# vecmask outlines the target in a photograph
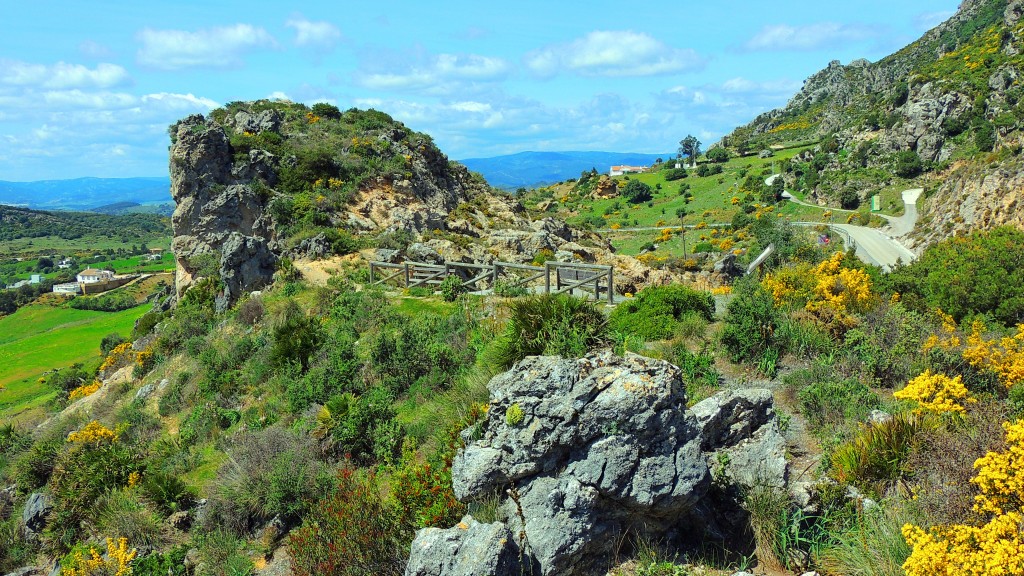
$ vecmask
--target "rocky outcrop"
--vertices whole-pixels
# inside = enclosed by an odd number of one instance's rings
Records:
[[[38,492],[30,495],[26,502],[22,515],[22,523],[27,537],[32,538],[41,533],[47,523],[47,516],[52,509],[53,505],[52,499],[46,494]]]
[[[452,462],[453,489],[463,502],[502,496],[504,524],[490,526],[489,531],[509,530],[519,538],[504,538],[503,555],[517,545],[526,565],[536,567],[534,574],[591,574],[607,564],[623,534],[670,543],[696,542],[706,533],[717,534],[723,527],[708,503],[713,479],[709,461],[720,462],[719,453],[726,453],[737,463],[731,477],[743,480],[785,481],[785,461],[776,442],[780,437],[769,391],[741,391],[714,398],[699,410],[687,410],[685,388],[675,365],[636,355],[619,357],[606,352],[575,360],[531,356],[489,382],[491,404],[485,421],[462,433],[467,445]],[[440,542],[463,542],[465,527],[418,532],[407,574],[461,574],[465,573],[424,567],[418,549],[437,548]],[[761,461],[761,473],[744,476],[739,466]],[[455,544],[447,545],[452,552],[452,563],[462,562]]]
[[[521,562],[521,556],[513,534],[504,523],[481,524],[470,516],[465,516],[453,529],[426,528],[418,531],[407,566],[406,576],[472,576],[476,575],[503,576],[517,576],[531,573]]]
[[[224,283],[224,292],[219,302],[222,308],[236,300],[244,291],[258,289],[270,282],[280,253],[273,220],[268,208],[269,195],[264,191],[266,183],[274,180],[269,154],[251,151],[248,162],[234,163],[227,135],[223,127],[197,115],[189,117],[173,125],[174,135],[170,156],[171,193],[177,205],[171,220],[174,232],[172,247],[176,260],[176,290],[179,297],[204,273],[209,274],[214,267]],[[257,120],[243,120],[248,126]],[[265,117],[261,122],[272,125]]]

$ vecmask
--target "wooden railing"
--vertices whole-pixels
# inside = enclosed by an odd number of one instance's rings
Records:
[[[525,287],[543,280],[544,293],[573,293],[576,289],[589,293],[597,300],[606,299],[609,304],[613,303],[614,295],[612,266],[559,262],[547,262],[542,266],[538,266],[496,261],[491,264],[481,264],[461,262],[446,262],[442,265],[410,261],[399,263],[372,261],[369,264],[370,284],[384,284],[391,283],[403,288],[427,287],[440,285],[446,278],[453,275],[460,278],[462,287],[478,289],[481,282],[488,279],[492,288],[501,280],[505,280],[510,287]]]

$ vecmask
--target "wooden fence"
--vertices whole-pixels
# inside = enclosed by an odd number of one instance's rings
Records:
[[[573,293],[577,290],[590,294],[597,300],[606,299],[610,305],[614,297],[612,267],[577,263],[547,262],[542,266],[537,266],[497,261],[490,264],[480,264],[460,262],[446,262],[442,264],[432,264],[417,262],[393,263],[370,261],[370,284],[393,284],[403,288],[430,287],[439,285],[447,278],[454,275],[460,279],[462,287],[479,291],[481,282],[488,281],[492,289],[501,279],[511,287],[526,286],[543,281],[543,293]]]

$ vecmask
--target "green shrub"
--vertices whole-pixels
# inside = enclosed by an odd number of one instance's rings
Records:
[[[312,507],[302,526],[292,532],[287,544],[295,576],[317,576],[325,574],[344,576],[361,576],[376,574],[397,576],[403,573],[408,553],[408,546],[411,530],[402,524],[402,515],[382,499],[372,474],[367,475],[347,467],[338,472],[337,487],[330,496]]]
[[[184,560],[188,547],[184,545],[180,545],[164,552],[154,552],[136,559],[132,564],[133,576],[186,576]]]
[[[190,508],[197,498],[196,492],[177,476],[159,471],[148,471],[143,477],[141,488],[146,497],[157,506],[162,513],[169,514]]]
[[[621,197],[631,204],[638,204],[646,202],[652,199],[652,190],[650,186],[638,180],[630,180],[620,191]]]
[[[1024,320],[1024,267],[1016,264],[1024,260],[1024,232],[1012,227],[1002,227],[987,231],[976,231],[966,237],[950,238],[928,247],[921,256],[910,265],[898,267],[881,279],[886,292],[899,292],[910,307],[911,297],[920,304],[921,311],[939,308],[959,322],[968,316],[989,314],[1004,325],[1012,326]]]
[[[343,454],[359,462],[376,462],[389,463],[394,460],[400,447],[403,434],[401,427],[395,420],[396,413],[392,407],[392,398],[387,388],[375,387],[359,397],[349,394],[339,395],[328,401],[318,416],[318,427],[334,444],[336,452]]]
[[[849,483],[854,484],[875,494],[884,494],[887,488],[896,482],[909,476],[911,472],[908,462],[915,443],[929,424],[923,418],[910,414],[897,414],[887,421],[882,423],[862,426],[860,432],[853,440],[838,447],[831,455],[830,462],[833,476],[841,483]]]
[[[96,296],[82,296],[76,297],[68,304],[71,308],[96,311],[115,312],[129,309],[138,305],[133,297],[125,291],[117,291]]]
[[[759,360],[764,356],[766,350],[772,349],[779,353],[783,350],[783,343],[777,334],[782,320],[782,315],[776,308],[772,297],[754,278],[736,283],[734,297],[728,307],[721,336],[722,343],[732,360],[737,362]]]
[[[488,351],[487,356],[491,364],[505,370],[528,355],[557,355],[567,357],[580,357],[590,349],[606,341],[607,320],[595,303],[569,296],[545,294],[526,297],[509,303],[509,319],[502,334]]]
[[[612,331],[640,336],[648,340],[666,339],[671,337],[677,328],[679,320],[687,313],[695,312],[707,321],[713,320],[715,308],[714,300],[711,294],[706,292],[699,292],[682,285],[646,287],[632,299],[619,304],[609,317],[609,327]]]
[[[322,404],[335,395],[343,392],[361,389],[362,385],[359,373],[362,364],[356,353],[356,340],[358,336],[347,330],[339,329],[327,337],[324,345],[316,357],[312,366],[306,374],[289,380],[286,393],[291,410],[295,413],[299,413],[314,403]]]
[[[682,342],[678,342],[672,346],[673,356],[672,360],[682,371],[687,393],[687,402],[691,405],[708,397],[718,390],[720,376],[714,366],[714,355],[706,348],[697,353],[691,352]]]
[[[105,356],[109,354],[112,349],[118,345],[126,341],[124,337],[115,332],[106,335],[101,341],[100,347],[101,355]]]
[[[273,338],[270,355],[271,362],[279,366],[294,363],[301,367],[302,373],[308,369],[313,356],[322,344],[323,335],[319,318],[308,316],[294,300],[288,298],[275,313],[272,323],[272,334]]]
[[[396,397],[412,389],[426,391],[446,389],[451,384],[461,371],[473,363],[476,354],[468,346],[469,325],[464,314],[457,313],[421,313],[412,318],[404,316],[395,317],[377,333],[371,337],[367,347],[369,360],[365,373],[368,383],[377,382],[388,388]]]
[[[446,302],[454,302],[461,294],[465,292],[465,288],[462,284],[461,280],[458,276],[452,275],[448,275],[441,283],[439,288],[443,298]]]
[[[226,450],[230,457],[219,473],[208,528],[215,527],[225,528],[239,535],[246,534],[278,515],[286,525],[302,516],[308,505],[328,492],[331,482],[326,466],[317,460],[312,440],[277,426],[252,433],[241,433],[234,438]]]
[[[34,443],[26,452],[13,461],[14,478],[20,492],[26,494],[45,485],[48,481],[53,472],[57,457],[63,444],[60,440],[45,440]]]
[[[138,490],[126,488],[108,491],[96,500],[91,516],[95,535],[101,537],[112,534],[126,536],[131,548],[156,548],[161,546],[165,539],[162,518],[140,494]]]
[[[817,429],[827,428],[834,429],[849,420],[863,421],[871,410],[877,408],[880,404],[879,397],[864,384],[853,377],[842,381],[828,380],[818,381],[799,391],[798,398],[803,412],[812,428]]]
[[[688,174],[687,170],[683,168],[679,168],[677,169],[673,168],[666,171],[665,174],[665,181],[675,181],[686,178]]]
[[[197,545],[199,556],[199,561],[206,566],[208,576],[252,576],[254,569],[253,563],[245,550],[245,540],[229,532],[222,530],[214,530],[201,535],[193,540]]]
[[[500,280],[495,283],[493,290],[494,294],[501,297],[517,297],[529,295],[529,290],[524,286],[515,284],[514,282]],[[605,224],[602,221],[601,225]]]

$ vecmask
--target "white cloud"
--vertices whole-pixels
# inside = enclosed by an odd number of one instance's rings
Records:
[[[721,86],[721,91],[728,93],[780,93],[784,95],[791,95],[798,91],[801,87],[802,83],[798,81],[784,79],[771,81],[761,82],[752,81],[741,77],[737,77],[726,81]]]
[[[275,91],[270,93],[267,98],[271,100],[282,100],[291,101],[292,99],[285,93],[281,91]]]
[[[287,20],[286,26],[295,29],[294,43],[298,46],[311,48],[321,52],[329,52],[336,44],[342,40],[343,36],[339,28],[327,21],[311,21],[301,17],[297,17]]]
[[[881,30],[869,26],[854,24],[841,24],[830,21],[799,26],[792,26],[784,24],[766,25],[743,45],[745,49],[753,51],[777,51],[790,50],[803,51],[835,46],[840,44],[868,39],[879,36]]]
[[[647,34],[630,31],[593,31],[583,37],[565,44],[550,45],[529,53],[525,58],[525,65],[536,74],[543,77],[551,76],[563,71],[589,76],[609,76],[614,77],[647,76],[676,73],[701,68],[705,62],[694,50],[671,47]]]
[[[942,23],[951,17],[956,12],[949,10],[945,11],[940,11],[924,13],[920,14],[914,18],[914,23],[917,28],[922,31],[927,31]]]
[[[131,80],[128,72],[122,67],[114,64],[102,63],[91,69],[84,65],[59,62],[52,65],[35,64],[18,61],[0,59],[0,83],[15,86],[65,89],[70,88],[106,88],[127,83]]]
[[[510,68],[508,62],[500,58],[471,54],[439,54],[414,58],[414,62],[403,70],[383,72],[362,72],[356,76],[357,82],[364,87],[381,90],[416,90],[427,89],[432,92],[444,94],[458,92],[466,83],[495,81],[504,77]]]
[[[114,53],[106,46],[92,40],[84,40],[78,46],[78,52],[84,56],[91,58],[110,58]]]
[[[225,68],[238,67],[243,63],[242,56],[251,51],[263,48],[273,48],[277,46],[276,40],[265,29],[246,24],[237,25],[204,29],[193,32],[177,30],[156,30],[147,28],[140,31],[136,37],[141,44],[136,56],[138,63],[149,67],[167,70],[175,70],[194,67]]]
[[[155,108],[166,111],[209,111],[219,106],[218,103],[208,98],[195,96],[191,93],[185,94],[167,93],[158,93],[148,94],[141,97],[140,102],[144,105],[150,105]]]

